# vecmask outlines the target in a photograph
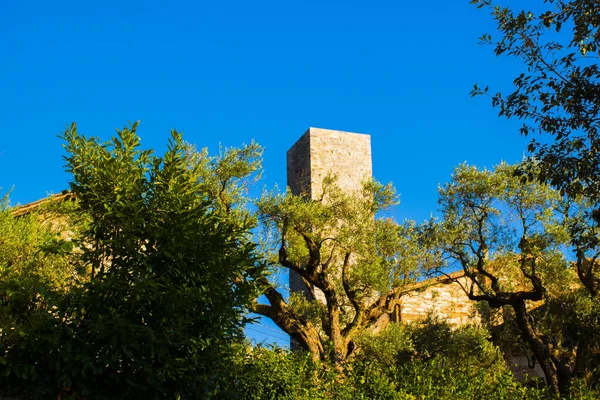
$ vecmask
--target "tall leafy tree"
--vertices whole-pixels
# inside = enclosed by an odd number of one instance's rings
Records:
[[[0,394],[30,393],[30,397],[48,398],[59,393],[94,398],[205,398],[213,395],[214,384],[232,352],[231,344],[242,339],[247,307],[259,293],[255,277],[262,277],[262,268],[251,240],[251,229],[257,220],[240,206],[244,184],[260,166],[261,149],[254,143],[239,149],[223,149],[219,156],[213,157],[183,142],[181,134],[173,131],[165,154],[160,158],[148,150],[141,150],[136,123],[121,130],[107,143],[79,134],[74,123],[64,133],[67,169],[72,175],[71,189],[76,201],[70,204],[70,210],[81,229],[56,225],[67,216],[56,212],[13,217],[3,204],[0,210],[0,226],[9,228],[0,239],[0,269],[21,282],[12,286],[5,280],[0,281]],[[38,287],[62,271],[76,271],[83,276],[48,306],[48,297]],[[23,277],[32,277],[31,284],[25,287]],[[57,229],[63,236],[53,235]]]
[[[598,234],[600,218],[600,72],[598,61],[600,46],[600,4],[595,0],[546,0],[538,6],[536,11],[516,10],[501,6],[490,0],[474,0],[470,2],[481,8],[487,8],[497,23],[499,37],[483,34],[482,42],[493,44],[497,55],[505,54],[522,59],[526,70],[513,80],[514,90],[508,94],[498,93],[491,96],[493,106],[499,108],[499,115],[508,118],[514,117],[524,121],[520,131],[524,135],[541,134],[545,137],[532,139],[528,149],[533,156],[532,161],[517,173],[528,179],[536,179],[550,184],[572,199],[584,198],[593,206],[588,208],[586,219],[580,219],[570,227],[573,245],[577,247],[578,271],[581,280],[593,298],[600,295],[600,267],[598,260],[600,241]],[[488,93],[488,88],[482,89],[476,85],[472,95]]]
[[[542,11],[514,10],[500,6],[489,0],[471,0],[479,7],[488,8],[496,22],[500,37],[494,38],[489,34],[482,35],[483,42],[494,44],[496,55],[507,54],[521,59],[526,67],[524,72],[514,79],[514,91],[508,94],[498,93],[492,96],[492,104],[499,109],[499,115],[509,118],[515,117],[524,121],[520,132],[525,135],[544,134],[550,136],[551,141],[533,139],[529,147],[538,162],[538,168],[533,171],[538,178],[570,194],[582,194],[596,201],[600,200],[600,187],[597,180],[600,175],[600,70],[598,66],[598,54],[600,43],[600,4],[595,0],[546,0],[538,7]],[[488,92],[476,86],[472,94]]]
[[[166,153],[162,158],[140,149],[136,123],[119,131],[109,144],[79,134],[74,124],[64,132],[67,169],[73,176],[71,189],[76,197],[79,210],[87,216],[88,224],[81,238],[82,261],[91,268],[91,279],[77,299],[72,318],[76,337],[84,340],[72,376],[82,376],[88,384],[96,374],[106,377],[87,389],[95,393],[108,392],[120,397],[144,397],[170,393],[200,393],[209,387],[211,376],[226,353],[228,343],[240,337],[245,307],[257,293],[250,274],[258,270],[253,244],[248,240],[252,220],[228,218],[221,210],[224,197],[216,196],[207,189],[214,185],[207,179],[218,170],[211,169],[215,164],[204,152],[193,158],[181,135],[173,130]],[[225,192],[232,190],[225,184]],[[247,171],[238,172],[244,177]]]

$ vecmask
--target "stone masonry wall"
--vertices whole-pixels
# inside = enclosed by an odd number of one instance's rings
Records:
[[[476,323],[481,322],[474,307],[474,302],[470,301],[460,285],[461,284],[466,287],[467,279],[461,272],[448,275],[451,277],[437,278],[425,281],[419,283],[420,288],[404,296],[401,300],[399,320],[403,322],[410,323],[421,321],[425,319],[430,315],[448,323],[450,326],[458,326],[470,323]]]
[[[353,191],[359,190],[364,180],[372,178],[372,171],[370,135],[315,128],[309,128],[302,136],[287,152],[287,183],[293,194],[298,195],[306,194],[313,199],[318,198],[322,193],[322,181],[329,174],[335,174],[338,179],[338,185],[346,190]]]

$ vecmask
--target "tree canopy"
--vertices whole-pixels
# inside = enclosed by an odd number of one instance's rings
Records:
[[[336,178],[331,176],[324,180],[322,196],[315,200],[293,195],[288,191],[285,195],[272,193],[266,195],[258,202],[258,212],[272,241],[271,263],[276,267],[299,275],[308,293],[306,297],[301,293],[292,293],[288,302],[274,285],[265,282],[267,304],[254,304],[253,310],[272,319],[275,323],[315,357],[343,362],[354,354],[357,345],[356,338],[363,332],[380,330],[389,323],[400,299],[426,268],[430,268],[431,256],[417,245],[416,237],[422,234],[419,227],[411,222],[400,224],[379,215],[397,201],[392,186],[371,181],[364,184],[362,191],[355,193],[346,192],[336,185]]]
[[[573,251],[568,259],[574,262],[576,274],[586,293],[573,303],[564,300],[563,304],[576,304],[570,315],[576,316],[575,324],[583,332],[597,332],[588,330],[590,318],[587,313],[597,311],[600,288],[600,242],[599,238],[600,216],[600,131],[600,70],[598,66],[600,43],[600,4],[594,0],[549,0],[527,5],[535,10],[516,9],[499,5],[489,0],[471,0],[477,7],[488,9],[497,24],[498,36],[484,34],[481,39],[484,43],[492,44],[497,55],[507,55],[521,59],[525,70],[513,80],[514,88],[509,94],[498,93],[491,96],[493,106],[499,108],[499,115],[508,118],[514,117],[523,121],[520,131],[523,135],[542,134],[533,138],[528,148],[532,158],[514,173],[523,178],[522,183],[533,180],[548,184],[557,189],[570,209],[562,223],[568,234],[568,245]],[[586,346],[585,339],[580,337],[577,352],[592,357],[598,350]],[[579,361],[557,373],[567,377],[582,366]],[[472,95],[488,94],[488,88],[475,85]],[[571,323],[563,320],[562,330]]]
[[[596,345],[598,336],[577,335],[568,337],[566,327],[577,321],[567,321],[554,306],[562,302],[565,307],[571,294],[576,292],[588,298],[577,276],[576,262],[572,263],[573,255],[569,250],[569,225],[586,214],[585,203],[577,203],[565,198],[549,186],[535,182],[524,183],[515,173],[519,167],[502,164],[492,171],[461,165],[456,169],[451,181],[440,188],[440,204],[444,219],[438,225],[442,251],[448,266],[462,269],[470,281],[464,288],[470,299],[485,303],[493,309],[506,309],[500,317],[504,325],[515,324],[516,330],[539,363],[553,392],[568,393],[570,379],[590,373],[596,366],[588,362],[594,359],[599,350]],[[535,311],[541,308],[546,312]]]
[[[600,187],[598,180],[600,173],[600,70],[598,66],[598,52],[600,48],[600,6],[596,0],[547,0],[539,7],[542,11],[512,10],[489,0],[471,0],[472,4],[489,9],[497,24],[499,38],[485,33],[481,39],[484,43],[493,44],[497,55],[505,54],[522,59],[526,70],[513,80],[515,90],[508,94],[498,93],[492,96],[492,104],[499,109],[499,115],[509,118],[514,117],[523,120],[521,135],[546,134],[551,140],[533,138],[529,148],[535,159],[538,167],[529,171],[529,175],[548,183],[570,195],[584,195],[596,202],[600,201]],[[487,93],[488,87],[482,89],[476,85],[473,94]]]
[[[246,308],[258,293],[253,276],[261,276],[261,267],[249,235],[254,220],[222,213],[223,204],[235,209],[235,186],[255,168],[240,170],[235,158],[209,158],[206,152],[194,153],[177,132],[172,132],[167,151],[160,158],[148,150],[140,150],[137,123],[116,132],[111,142],[104,142],[79,134],[74,123],[64,133],[67,167],[72,176],[71,189],[76,199],[73,211],[82,228],[61,241],[74,244],[73,256],[67,261],[70,267],[85,273],[84,278],[60,297],[54,297],[51,310],[46,292],[34,287],[32,307],[46,319],[39,323],[29,318],[17,324],[13,318],[2,318],[2,394],[26,393],[30,397],[46,397],[61,392],[96,398],[152,398],[175,395],[208,397],[231,348],[231,343],[242,339]],[[17,230],[45,220],[35,213],[30,217],[8,218],[3,211],[2,220]],[[10,315],[16,304],[15,296],[3,296],[1,306]],[[56,269],[33,250],[32,261],[41,262],[45,271]],[[1,267],[16,275],[17,264],[9,262]],[[210,189],[224,179],[228,179],[217,194]],[[35,247],[36,239],[27,244]],[[5,251],[11,247],[0,246]]]

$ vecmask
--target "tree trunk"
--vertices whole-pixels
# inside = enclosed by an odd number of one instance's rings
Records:
[[[306,329],[300,329],[290,335],[302,348],[310,353],[313,361],[323,360],[325,356],[324,349],[317,331],[313,329],[312,330]]]
[[[328,317],[328,324],[329,332],[326,332],[332,341],[333,349],[333,360],[336,365],[343,363],[346,359],[347,351],[347,344],[346,339],[342,333],[342,330],[340,324],[340,312],[334,290],[329,289],[330,290],[324,290],[327,302]]]
[[[267,288],[264,293],[271,305],[254,303],[250,309],[257,314],[265,316],[269,318],[279,327],[298,343],[301,347],[310,352],[314,360],[325,359],[325,350],[318,331],[309,321],[293,312],[287,304],[280,293],[270,285],[270,283],[263,277],[261,282]]]
[[[545,376],[547,385],[549,386],[553,394],[558,395],[568,389],[568,379],[565,375],[560,380],[557,366],[553,362],[548,345],[544,343],[535,331],[529,321],[524,300],[520,300],[510,306],[515,310],[517,325],[524,339],[540,364]]]

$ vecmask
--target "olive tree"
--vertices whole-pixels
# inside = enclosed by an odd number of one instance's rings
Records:
[[[443,219],[438,226],[447,265],[462,269],[469,280],[463,288],[471,300],[485,303],[493,309],[508,309],[504,323],[514,322],[518,333],[541,366],[549,386],[554,393],[567,392],[572,377],[581,374],[582,360],[594,356],[589,353],[598,337],[573,336],[571,341],[565,339],[567,322],[560,310],[552,309],[558,303],[557,299],[582,288],[571,261],[569,224],[582,215],[584,205],[570,202],[549,186],[534,182],[524,183],[514,173],[519,167],[502,164],[493,171],[462,165],[455,170],[451,181],[440,188],[440,202]],[[543,307],[546,312],[541,314],[535,310]]]
[[[379,331],[391,321],[402,296],[411,289],[410,284],[433,264],[432,255],[417,246],[416,237],[423,235],[419,227],[411,222],[399,224],[389,218],[382,217],[381,213],[397,202],[393,188],[371,181],[365,183],[361,192],[349,193],[339,188],[334,177],[328,177],[324,180],[322,196],[315,200],[293,195],[289,191],[285,194],[269,193],[258,202],[258,213],[271,244],[270,260],[275,269],[298,274],[308,290],[308,296],[293,292],[287,301],[277,286],[264,280],[266,303],[254,303],[253,311],[271,319],[314,357],[342,363],[354,355],[357,349],[356,338],[366,331]]]

